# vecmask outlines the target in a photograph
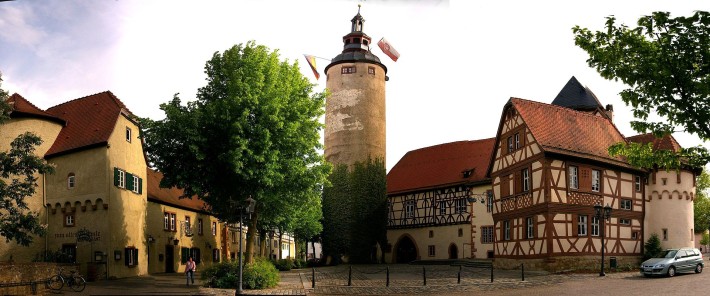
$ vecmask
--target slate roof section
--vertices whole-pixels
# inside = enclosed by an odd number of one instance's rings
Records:
[[[129,118],[133,116],[123,103],[114,95],[109,91],[103,92],[66,102],[48,109],[47,112],[54,116],[65,120],[66,124],[59,134],[56,140],[47,152],[46,156],[47,158],[64,154],[77,150],[106,145],[118,119],[122,112]]]
[[[586,158],[628,168],[633,168],[621,157],[611,157],[608,153],[608,147],[618,142],[626,142],[626,140],[613,123],[604,117],[563,107],[511,97],[510,102],[520,115],[538,143],[544,151],[577,157]]]
[[[194,211],[206,212],[207,204],[196,196],[189,198],[180,198],[183,194],[183,190],[174,187],[170,188],[160,188],[160,182],[163,178],[163,174],[148,168],[147,171],[147,195],[148,201],[152,201],[158,203]]]
[[[571,78],[552,102],[552,105],[555,105],[581,111],[581,110],[588,111],[603,107],[597,98],[590,89],[584,86],[573,76]]]
[[[484,182],[489,180],[486,176],[486,171],[488,167],[496,138],[489,138],[480,140],[452,142],[423,148],[407,152],[391,170],[387,175],[387,195],[393,194],[416,191],[445,187],[454,185]],[[466,170],[473,170],[469,177],[463,178]]]
[[[56,122],[63,125],[65,124],[65,121],[37,107],[33,104],[20,95],[14,92],[6,101],[7,103],[11,105],[12,110],[11,113],[11,117],[31,117],[45,119]]]
[[[628,142],[632,142],[639,143],[643,144],[652,143],[654,150],[670,150],[675,152],[679,152],[682,147],[676,140],[672,135],[667,135],[661,138],[657,138],[651,133],[647,133],[626,138]]]

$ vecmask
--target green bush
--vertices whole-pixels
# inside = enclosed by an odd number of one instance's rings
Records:
[[[252,289],[260,289],[276,287],[280,280],[279,272],[278,271],[272,262],[265,258],[257,258],[254,263],[248,264],[245,269],[243,275],[243,284],[245,288]]]
[[[278,260],[275,260],[274,263],[275,267],[280,271],[287,271],[291,270],[294,266],[294,261],[291,259],[282,259]]]
[[[306,266],[306,262],[304,260],[300,259],[297,259],[293,261],[293,267],[294,269],[298,269],[305,268]]]
[[[662,252],[661,243],[661,242],[657,234],[653,233],[645,244],[644,247],[644,254],[643,259],[644,261],[650,258],[653,258],[657,256]]]
[[[238,284],[238,261],[233,261],[229,262],[223,262],[215,264],[205,268],[201,272],[201,278],[204,282],[208,282],[213,280],[212,287],[221,288],[235,288]]]

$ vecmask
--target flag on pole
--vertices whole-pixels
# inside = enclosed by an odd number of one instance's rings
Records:
[[[378,45],[383,52],[390,57],[393,61],[397,61],[400,55],[391,45],[384,37],[378,42]]]
[[[316,61],[314,56],[304,54],[305,57],[315,76],[317,80],[319,79],[320,75],[317,70],[316,65]]]

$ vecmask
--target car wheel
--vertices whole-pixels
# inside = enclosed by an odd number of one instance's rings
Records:
[[[701,273],[703,270],[703,266],[700,264],[698,264],[695,269],[695,273]]]
[[[675,275],[676,271],[674,266],[670,266],[667,272],[668,277],[673,277]]]

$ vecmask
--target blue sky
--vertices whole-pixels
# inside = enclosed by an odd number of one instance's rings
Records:
[[[362,3],[361,13],[365,19],[364,31],[376,41],[385,36],[402,55],[394,63],[375,46],[371,49],[388,66],[387,99],[387,169],[391,168],[407,151],[448,142],[494,137],[502,109],[510,96],[550,103],[572,75],[591,89],[604,105],[614,104],[615,123],[625,136],[635,135],[629,126],[632,116],[617,94],[625,87],[617,82],[604,80],[586,64],[586,54],[574,45],[571,28],[575,25],[602,30],[606,16],[613,15],[630,26],[641,16],[658,10],[671,12],[672,16],[689,15],[695,10],[710,10],[710,2],[693,0],[627,2],[623,1],[470,1],[462,0],[420,1],[386,0],[374,1],[322,0],[288,1],[284,0],[196,1],[53,0],[0,2],[0,71],[3,75],[3,88],[20,94],[43,109],[76,98],[107,90],[113,91],[135,115],[159,119],[163,117],[159,104],[170,100],[176,92],[184,100],[194,99],[196,90],[204,84],[203,66],[213,53],[250,40],[278,50],[283,58],[299,62],[303,72],[321,91],[325,86],[325,75],[316,81],[303,58],[304,53],[332,59],[342,50],[342,36],[350,31],[350,20],[357,12],[357,4]],[[685,147],[703,144],[697,137],[677,133],[676,137]],[[321,75],[328,61],[318,59]]]

